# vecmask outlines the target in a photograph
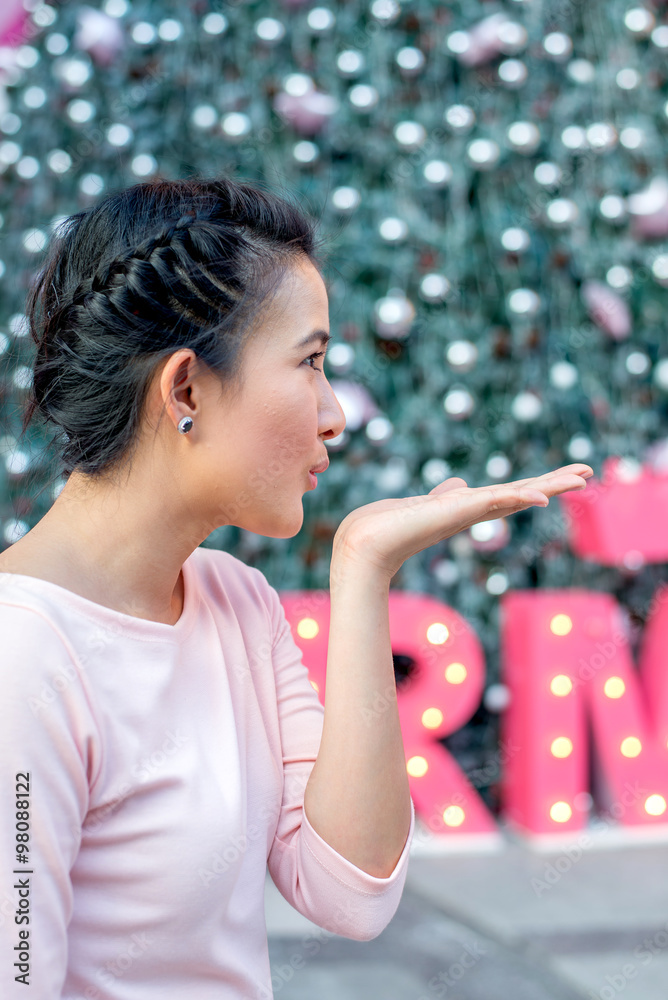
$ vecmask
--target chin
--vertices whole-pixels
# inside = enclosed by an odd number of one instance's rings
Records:
[[[282,538],[288,538],[295,537],[301,529],[303,525],[303,516],[296,520],[290,525],[276,526],[275,530],[266,533],[269,537]]]
[[[259,518],[247,523],[243,523],[238,526],[253,533],[267,537],[280,538],[290,538],[296,536],[303,526],[303,511],[300,506],[299,510],[293,517],[278,518],[276,517],[263,519]]]

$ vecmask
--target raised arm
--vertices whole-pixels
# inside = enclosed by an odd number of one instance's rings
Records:
[[[407,839],[410,822],[410,796],[398,711],[389,630],[388,600],[390,580],[408,557],[482,520],[503,517],[536,504],[545,506],[552,495],[586,487],[586,479],[594,473],[588,465],[576,464],[529,480],[472,489],[460,478],[448,479],[424,496],[380,500],[353,511],[342,522],[335,537],[330,573],[331,610],[323,729],[320,748],[304,793],[304,810],[315,831],[340,854],[365,871],[380,878],[390,876]],[[383,712],[368,711],[380,693],[386,706]]]

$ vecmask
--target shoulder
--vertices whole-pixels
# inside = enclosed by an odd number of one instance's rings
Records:
[[[228,551],[204,548],[200,546],[191,555],[204,596],[210,598],[216,603],[230,606],[237,615],[250,613],[259,611],[273,623],[280,604],[278,593],[259,569],[248,565]]]
[[[199,546],[190,556],[193,561],[201,580],[206,583],[216,580],[230,588],[240,590],[256,590],[264,592],[270,585],[265,576],[259,569],[249,566],[240,559],[227,551]]]
[[[46,644],[51,647],[67,644],[59,629],[48,600],[43,595],[25,587],[15,575],[0,571],[0,633],[2,637],[3,655],[20,639],[25,646],[39,644],[41,648]]]
[[[110,631],[97,622],[72,609],[59,588],[55,599],[53,585],[49,582],[38,578],[18,576],[14,573],[0,572],[0,671],[3,683],[7,683],[12,674],[23,683],[37,682],[63,673],[72,678],[80,678],[104,642],[113,634],[114,641],[118,641],[118,631]]]
[[[2,647],[0,654],[0,699],[3,715],[13,706],[12,711],[20,715],[26,706],[30,709],[30,718],[34,720],[40,709],[56,700],[62,713],[74,700],[78,703],[83,695],[81,687],[82,673],[85,665],[75,651],[70,636],[64,633],[50,615],[48,607],[42,607],[39,597],[21,593],[21,588],[12,586],[10,594],[0,578],[0,632]]]

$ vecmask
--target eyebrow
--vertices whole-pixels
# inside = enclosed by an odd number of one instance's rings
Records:
[[[331,335],[328,331],[320,330],[313,331],[306,337],[296,345],[296,348],[303,348],[314,342],[320,342],[324,347],[332,339]]]

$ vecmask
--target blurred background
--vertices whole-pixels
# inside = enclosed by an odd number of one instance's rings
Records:
[[[599,476],[609,458],[619,459],[619,481],[668,474],[668,14],[662,2],[642,6],[620,0],[348,0],[315,7],[310,0],[214,3],[207,0],[4,1],[0,12],[0,548],[10,545],[42,517],[63,484],[44,437],[35,427],[21,437],[22,400],[29,385],[32,348],[22,310],[52,227],[103,194],[148,179],[220,174],[257,179],[297,196],[331,240],[327,272],[333,338],[325,370],[346,414],[344,435],[328,443],[330,466],[316,491],[304,496],[304,529],[293,539],[272,539],[226,525],[205,542],[259,567],[277,589],[327,588],[332,536],[349,510],[382,497],[424,493],[452,474],[475,486],[530,476],[584,460]],[[634,896],[612,903],[604,891],[614,882],[605,863],[591,858],[579,866],[580,879],[563,879],[572,889],[598,901],[581,941],[604,930],[614,935],[579,947],[567,936],[582,902],[563,897],[563,925],[535,959],[537,915],[547,913],[558,893],[518,903],[518,925],[509,916],[508,897],[518,890],[518,865],[544,867],[517,849],[498,887],[498,923],[456,908],[464,898],[475,909],[473,883],[480,884],[480,914],[495,912],[486,893],[499,875],[499,861],[412,860],[411,882],[398,917],[376,943],[332,942],[307,964],[306,973],[290,965],[292,935],[306,930],[272,898],[275,967],[293,968],[274,984],[283,997],[325,996],[326,988],[315,973],[326,958],[327,976],[363,947],[366,980],[353,970],[331,993],[340,996],[665,997],[667,935],[650,979],[618,973],[616,956],[632,950]],[[499,815],[499,719],[509,696],[499,674],[499,599],[510,588],[582,587],[610,593],[622,604],[633,637],[640,637],[655,588],[666,578],[666,557],[648,559],[634,549],[607,564],[577,557],[558,507],[487,521],[407,561],[391,584],[432,595],[458,610],[472,624],[484,647],[487,671],[483,700],[470,722],[443,740],[492,812]],[[488,953],[515,947],[506,978],[495,973],[478,982],[483,960],[461,981],[424,973],[433,959],[442,972],[446,939],[452,944],[454,912],[473,933],[489,934]],[[634,854],[634,884],[651,908],[638,911],[639,928],[653,933],[668,920],[654,877],[657,864],[666,865],[661,847]],[[570,988],[549,977],[544,955],[603,954]],[[401,979],[389,964],[381,942],[396,956],[410,938],[416,982]],[[395,657],[398,682],[410,675],[411,662]],[[529,963],[538,961],[535,981],[521,985]]]

